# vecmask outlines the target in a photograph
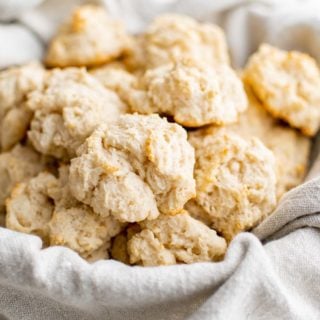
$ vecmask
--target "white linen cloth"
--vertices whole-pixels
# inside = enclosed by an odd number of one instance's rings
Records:
[[[205,319],[320,319],[320,158],[315,163],[305,183],[286,194],[273,214],[251,233],[244,233],[236,237],[230,246],[224,261],[217,263],[202,263],[152,268],[130,267],[112,260],[100,261],[90,265],[68,248],[57,247],[41,250],[41,241],[38,237],[17,233],[0,227],[0,319],[47,320],[65,319],[72,320],[113,319],[151,319],[156,320]],[[249,54],[263,41],[288,49],[298,49],[309,52],[320,61],[320,6],[317,1],[262,1],[150,0],[103,0],[112,14],[123,19],[131,32],[139,32],[152,17],[164,12],[179,12],[191,15],[203,21],[213,21],[223,26],[227,34],[235,67],[241,66]],[[43,53],[44,45],[73,5],[82,1],[49,0],[34,8],[23,12],[19,10],[22,0],[8,1],[0,0],[0,67],[22,63],[32,59],[38,59]]]

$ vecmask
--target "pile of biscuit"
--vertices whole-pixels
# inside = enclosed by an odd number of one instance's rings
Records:
[[[168,14],[157,17],[138,37],[127,34],[123,26],[100,7],[86,5],[77,8],[49,44],[44,64],[32,63],[0,72],[0,209],[2,224],[13,230],[42,237],[44,246],[67,246],[89,261],[112,258],[128,264],[149,266],[221,260],[231,240],[240,232],[250,230],[271,214],[284,193],[301,183],[307,170],[311,137],[315,135],[320,125],[320,71],[313,58],[298,52],[286,52],[264,44],[250,58],[243,71],[232,70],[224,32],[216,25],[199,23],[187,16]]]

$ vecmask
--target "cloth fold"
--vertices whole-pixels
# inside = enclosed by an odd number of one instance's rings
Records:
[[[154,319],[192,319],[319,319],[320,277],[320,170],[320,157],[314,163],[305,183],[292,190],[284,196],[274,213],[250,233],[239,234],[231,243],[224,261],[217,263],[202,263],[151,268],[130,267],[113,260],[100,261],[90,265],[71,250],[59,246],[42,250],[41,240],[35,236],[27,235],[0,228],[0,319],[51,320],[57,319],[80,320],[103,319]],[[312,0],[259,1],[231,0],[224,1],[188,0],[106,0],[101,1],[113,15],[122,19],[131,32],[140,32],[155,15],[166,12],[178,12],[191,15],[202,21],[211,21],[219,24],[225,29],[233,58],[233,64],[237,67],[242,66],[250,53],[254,51],[261,42],[268,42],[286,49],[298,49],[309,52],[320,61],[320,14],[318,1]],[[14,23],[1,23],[0,31],[0,68],[40,58],[43,53],[45,44],[74,5],[82,3],[82,0],[48,0],[31,10],[13,15]],[[318,153],[320,144],[318,138],[313,149]],[[0,21],[7,21],[8,16],[0,13]],[[0,0],[0,8],[8,2]]]
[[[265,241],[282,237],[296,229],[299,229],[306,226],[320,227],[320,215],[316,214],[320,212],[320,178],[319,176],[311,180],[296,188],[291,190],[283,196],[277,208],[270,217],[265,220],[257,227],[252,232],[261,240]]]

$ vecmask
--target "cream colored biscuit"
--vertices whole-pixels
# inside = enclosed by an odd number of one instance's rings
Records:
[[[137,78],[136,76],[130,73],[125,69],[124,65],[118,62],[114,62],[116,63],[111,63],[99,68],[93,69],[91,73],[104,87],[110,90],[114,91],[118,94],[122,101],[128,102],[128,95],[130,90],[135,86],[136,86]]]
[[[194,151],[188,142],[185,130],[177,124],[170,123],[156,115],[145,116],[139,115],[125,115],[120,117],[117,123],[109,124],[102,128],[97,129],[86,141],[78,151],[78,157],[71,160],[70,175],[70,186],[72,193],[78,200],[91,206],[95,212],[103,216],[113,215],[117,220],[125,222],[135,222],[147,219],[155,219],[160,212],[174,214],[182,210],[184,205],[195,194],[195,183],[193,177]]]
[[[224,129],[216,129],[212,128],[190,133],[190,141],[196,150],[196,159],[195,174],[197,194],[195,201],[211,218],[212,226],[229,241],[239,232],[250,229],[271,213],[276,204],[276,185],[275,160],[272,152],[263,145],[256,137],[246,141],[239,136]]]
[[[277,176],[277,195],[278,199],[286,192],[300,184],[303,180],[308,168],[310,149],[311,151],[311,142],[308,138],[289,128],[278,126],[274,126],[262,140],[269,149],[273,151],[276,160]]]
[[[247,97],[248,104],[248,108],[244,112],[240,114],[237,123],[232,124],[227,127],[230,128],[236,132],[241,134],[245,138],[257,137],[261,140],[266,135],[277,122],[277,120],[275,119],[268,113],[257,99],[248,85],[244,85]]]
[[[121,232],[122,225],[111,217],[102,218],[94,213],[91,208],[79,202],[73,198],[69,190],[68,180],[68,166],[62,166],[59,171],[59,180],[51,174],[43,172],[36,177],[31,179],[27,182],[18,184],[11,194],[6,204],[7,208],[6,226],[10,229],[27,233],[35,234],[41,237],[46,244],[67,246],[77,252],[83,257],[92,262],[100,259],[104,259],[108,258],[108,250],[111,238]]]
[[[42,87],[45,75],[45,71],[40,64],[34,63],[29,63],[29,64],[19,67],[10,68],[0,72],[0,147],[3,151],[8,150],[24,138],[32,116],[32,114],[25,106],[25,102],[29,93]]]
[[[191,216],[196,219],[202,222],[206,225],[210,227],[212,224],[212,218],[208,212],[200,205],[196,202],[196,199],[191,199],[191,200],[187,202],[185,206],[185,210],[188,211]]]
[[[116,260],[120,261],[126,264],[130,264],[130,258],[129,256],[127,244],[130,239],[136,234],[141,231],[141,227],[137,224],[130,224],[126,227],[125,231],[119,234],[113,239],[111,249],[111,257]]]
[[[55,208],[63,209],[63,210],[81,206],[82,204],[72,196],[72,194],[70,190],[69,177],[69,173],[70,165],[68,164],[60,164],[60,165],[58,169],[58,184],[57,182],[55,189],[53,186],[50,190],[50,195],[54,200],[55,204]]]
[[[209,65],[222,64],[229,64],[229,58],[228,51],[224,32],[218,26],[208,23],[202,24],[189,17],[175,14],[164,14],[156,18],[147,29],[143,36],[144,38],[145,62],[147,68],[152,68],[169,63],[174,63],[186,58]]]
[[[162,215],[157,219],[152,221],[148,221],[140,223],[142,231],[132,236],[128,243],[128,251],[131,264],[141,264],[146,266],[169,265],[179,263],[189,263],[220,260],[224,255],[227,246],[225,240],[217,235],[215,231],[209,228],[201,222],[193,218],[186,212],[173,216]]]
[[[315,60],[305,54],[294,51],[288,52],[264,44],[259,48],[258,52],[250,58],[245,70],[244,75],[245,80],[250,86],[261,102],[265,109],[269,111],[274,117],[279,118],[287,122],[293,127],[300,129],[306,136],[314,136],[319,128],[320,124],[320,72]]]
[[[50,245],[60,245],[68,247],[77,252],[84,258],[93,261],[100,259],[108,259],[108,250],[111,238],[121,232],[121,224],[111,217],[101,217],[93,212],[91,208],[85,205],[80,205],[68,209],[60,207],[56,208],[53,214],[53,217],[49,224],[50,230]]]
[[[40,236],[46,245],[48,243],[49,229],[48,224],[52,217],[54,209],[54,203],[52,197],[50,197],[50,188],[55,188],[58,182],[56,178],[51,173],[42,172],[37,176],[26,182],[19,183],[13,190],[9,198],[6,202],[6,208],[7,212],[6,219],[6,227],[13,230]]]
[[[228,127],[246,139],[256,137],[260,139],[274,154],[276,160],[277,176],[277,198],[279,199],[283,194],[301,183],[307,170],[311,143],[309,139],[290,127],[285,127],[280,124],[269,114],[266,111],[257,99],[253,95],[251,91],[247,87],[249,106],[246,112],[240,115],[239,122]]]
[[[72,14],[70,18],[60,29],[49,45],[48,51],[45,60],[47,65],[55,67],[82,66],[94,66],[103,64],[120,56],[126,49],[128,45],[128,38],[122,23],[114,19],[101,7],[90,5],[85,5],[77,8]]]
[[[90,207],[79,202],[73,197],[70,190],[69,175],[69,165],[61,165],[59,168],[59,176],[58,183],[55,188],[51,188],[50,192],[55,204],[55,208],[52,219],[49,224],[50,232],[50,245],[62,245],[70,248],[77,252],[84,258],[90,262],[93,262],[102,259],[108,259],[109,255],[108,250],[110,247],[111,238],[121,232],[123,225],[111,217],[103,218],[93,212]]]
[[[124,52],[123,62],[128,70],[132,72],[139,72],[145,70],[146,66],[145,40],[143,34],[138,34],[140,35],[130,37],[128,47],[125,53]]]
[[[18,144],[11,151],[0,154],[0,213],[4,214],[5,210],[4,206],[6,198],[9,196],[12,190],[17,183],[23,182],[35,176],[44,169],[44,165],[39,154],[29,147],[22,146]]]
[[[99,124],[116,120],[121,113],[125,112],[126,107],[115,93],[106,89],[95,79],[83,69],[70,68],[62,70],[53,70],[49,75],[47,79],[43,90],[34,91],[29,97],[27,105],[29,109],[35,112],[28,135],[35,148],[41,153],[58,158],[70,158],[74,156],[76,150],[93,131]]]
[[[241,81],[230,67],[226,65],[218,65],[213,68],[209,68],[205,65],[195,64],[190,61],[184,61],[173,65],[167,65],[147,71],[140,81],[138,90],[132,90],[129,97],[129,101],[133,110],[142,113],[163,113],[173,116],[175,121],[182,125],[190,127],[197,127],[212,123],[217,124],[225,124],[237,121],[238,115],[246,109],[247,105],[246,95]]]
[[[106,242],[99,248],[86,256],[85,258],[89,263],[93,263],[100,260],[104,260],[109,259],[110,256],[109,255],[110,241]]]

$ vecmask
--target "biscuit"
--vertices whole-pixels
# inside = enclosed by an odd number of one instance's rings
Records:
[[[86,66],[94,66],[101,65],[122,55],[128,45],[128,39],[124,27],[121,22],[114,19],[101,7],[90,5],[85,5],[77,8],[72,14],[70,18],[60,29],[49,45],[48,51],[45,60],[46,64],[51,67]]]
[[[108,240],[107,242],[96,250],[91,253],[86,255],[85,259],[90,263],[96,262],[96,261],[109,259],[110,257],[109,253],[110,243]]]
[[[184,207],[186,211],[188,211],[191,216],[196,219],[200,221],[206,225],[210,227],[212,224],[212,219],[209,213],[200,205],[194,200],[196,199],[191,199],[186,203],[185,207]]]
[[[177,123],[189,127],[197,127],[212,123],[220,125],[230,123],[237,121],[238,115],[246,109],[247,105],[247,98],[241,81],[230,67],[226,65],[218,65],[213,68],[209,68],[205,65],[195,64],[190,61],[182,61],[182,62],[167,65],[147,71],[140,81],[137,90],[133,89],[130,93],[129,98],[129,102],[132,109],[140,113],[159,113],[171,115]]]
[[[223,257],[227,247],[225,240],[217,235],[216,231],[211,229],[201,222],[193,218],[186,212],[173,216],[162,215],[154,221],[147,221],[140,223],[142,231],[132,236],[127,245],[131,264],[140,264],[146,266],[169,265],[180,263],[189,263],[220,260]]]
[[[5,221],[6,217],[5,210],[3,210],[1,211],[0,209],[0,227],[5,227]]]
[[[93,69],[90,73],[106,88],[113,91],[117,93],[123,102],[128,102],[128,94],[129,90],[135,86],[137,81],[137,77],[126,70],[124,65],[118,62],[114,62],[116,63],[111,63],[101,67]]]
[[[145,40],[143,34],[139,34],[138,36],[130,36],[127,50],[125,52],[122,60],[128,70],[132,72],[140,72],[145,70],[146,66]]]
[[[287,52],[264,44],[259,49],[249,60],[244,72],[244,76],[245,80],[262,103],[264,108],[275,117],[286,121],[289,125],[302,131],[302,133],[308,136],[314,136],[318,130],[320,125],[320,72],[318,67],[316,61],[307,55],[296,51]]]
[[[115,237],[112,243],[111,250],[111,257],[116,260],[120,261],[126,264],[130,264],[130,262],[127,247],[127,238],[125,234],[121,233]]]
[[[171,214],[179,213],[185,204],[195,193],[195,182],[193,178],[194,156],[194,150],[188,142],[186,131],[177,124],[170,123],[156,115],[145,116],[141,115],[124,115],[119,118],[118,122],[109,124],[96,130],[78,150],[78,157],[71,160],[70,173],[70,186],[72,194],[80,201],[91,206],[95,212],[104,217],[111,215],[116,219],[123,222],[135,222],[147,219],[155,219],[161,212]]]
[[[211,218],[212,227],[225,237],[229,242],[238,233],[249,229],[255,226],[272,212],[276,204],[276,185],[275,160],[272,152],[268,149],[256,138],[245,140],[234,133],[224,129],[209,128],[190,133],[190,142],[195,147],[196,155],[195,175],[197,195],[195,201]]]
[[[264,108],[259,101],[255,96],[249,86],[245,84],[244,86],[247,97],[248,105],[247,109],[242,113],[240,114],[237,122],[228,126],[230,128],[236,132],[236,133],[240,133],[243,137],[247,138],[256,137],[262,139],[273,127],[277,122]]]
[[[228,127],[246,139],[256,137],[260,139],[274,154],[276,162],[277,182],[277,198],[280,199],[283,194],[301,183],[305,175],[308,165],[311,143],[309,139],[290,127],[286,127],[280,124],[266,111],[258,100],[254,96],[248,87],[247,92],[249,104],[248,108],[245,113],[241,114],[239,118],[239,122]]]
[[[176,14],[165,14],[157,17],[148,27],[143,36],[144,40],[143,45],[145,52],[145,63],[147,68],[154,68],[165,64],[178,62],[184,59],[190,59],[201,63],[205,61],[207,65],[225,64],[229,64],[229,57],[224,31],[217,26],[210,23],[202,24],[189,17]]]
[[[88,259],[92,262],[98,259],[108,259],[108,250],[111,238],[121,232],[121,224],[111,217],[101,217],[93,212],[91,208],[80,203],[78,206],[70,208],[57,207],[54,211],[52,219],[49,224],[50,234],[50,245],[60,245],[68,247],[77,252],[84,258]]]
[[[274,153],[276,161],[277,183],[277,196],[279,200],[283,194],[293,188],[302,183],[308,168],[309,158],[311,147],[311,141],[306,137],[302,135],[298,132],[289,128],[278,126],[274,126],[262,140],[269,149]]]
[[[61,166],[59,172],[59,177],[58,179],[50,173],[44,172],[26,182],[20,183],[15,187],[6,203],[7,212],[6,221],[6,227],[10,229],[26,233],[34,234],[40,236],[46,245],[60,245],[68,247],[77,252],[84,258],[92,262],[98,259],[107,259],[111,238],[121,232],[122,228],[121,224],[111,217],[101,217],[93,212],[91,208],[79,202],[73,198],[69,190],[68,180],[68,166]]]
[[[137,224],[129,224],[123,232],[119,234],[113,239],[111,249],[111,257],[116,260],[120,261],[126,264],[130,264],[130,258],[129,256],[127,244],[130,239],[136,234],[141,231],[141,227]]]
[[[55,187],[55,189],[53,186],[50,190],[50,195],[54,201],[55,205],[55,208],[69,209],[71,208],[78,207],[82,204],[80,202],[73,197],[71,192],[70,190],[69,177],[69,173],[70,165],[68,164],[60,164],[58,170],[58,182]]]
[[[34,111],[34,115],[28,135],[35,148],[41,153],[61,159],[68,159],[74,156],[76,150],[93,131],[99,124],[116,120],[120,114],[125,112],[126,107],[119,98],[116,93],[106,89],[93,77],[83,69],[71,68],[61,70],[57,69],[52,71],[47,78],[44,89],[32,92],[29,96],[27,105],[30,110]]]
[[[6,202],[6,208],[7,212],[6,219],[6,227],[12,230],[23,232],[25,233],[38,235],[47,245],[49,233],[48,224],[52,217],[54,209],[54,203],[52,197],[50,197],[50,188],[55,188],[58,182],[56,178],[50,173],[43,172],[26,182],[19,183],[13,190],[9,198]]]
[[[61,165],[59,168],[59,178],[57,187],[50,190],[55,203],[55,208],[52,219],[49,224],[50,236],[50,245],[60,245],[68,247],[77,252],[84,258],[90,262],[93,262],[100,259],[108,259],[109,255],[108,250],[110,246],[111,238],[121,232],[123,225],[111,217],[103,218],[93,212],[90,207],[79,202],[73,197],[70,190],[69,175],[69,165]]]
[[[5,210],[5,201],[17,183],[23,182],[35,176],[44,169],[44,165],[39,154],[29,147],[24,146],[17,144],[11,151],[5,152],[0,154],[0,213],[4,214]]]
[[[34,63],[30,63],[23,66],[11,68],[0,72],[0,148],[4,151],[8,150],[24,138],[32,116],[32,114],[25,106],[25,102],[29,93],[42,87],[45,75],[45,71],[40,64]]]

